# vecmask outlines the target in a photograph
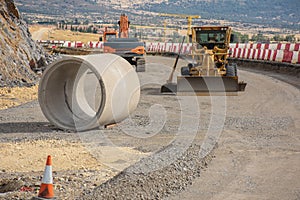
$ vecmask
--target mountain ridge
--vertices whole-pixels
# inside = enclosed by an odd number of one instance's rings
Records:
[[[288,0],[284,1],[280,0],[266,0],[262,1],[256,0],[249,1],[245,0],[233,1],[235,0],[184,0],[180,1],[176,0],[145,0],[143,1],[123,0],[61,0],[63,1],[55,0],[49,2],[45,0],[17,0],[17,5],[21,12],[29,15],[33,13],[37,14],[54,15],[59,15],[63,17],[69,16],[69,18],[83,15],[85,17],[90,20],[94,20],[102,17],[102,20],[115,21],[118,16],[115,14],[122,12],[133,13],[134,15],[146,13],[167,13],[199,15],[205,19],[211,19],[226,20],[235,22],[250,23],[255,23],[278,28],[287,28],[295,30],[300,30],[300,19],[299,14],[300,4],[300,0]]]
[[[204,18],[209,19],[223,19],[231,21],[249,23],[268,24],[272,24],[277,27],[284,28],[288,28],[299,29],[300,25],[299,11],[300,7],[300,1],[294,0],[286,0],[284,3],[280,0],[266,0],[262,1],[256,0],[249,1],[243,0],[239,1],[225,0],[189,0],[185,1],[169,0],[168,2],[164,2],[160,4],[145,4],[139,8],[143,9],[150,10],[157,12],[168,12],[186,14],[192,14],[200,15]]]

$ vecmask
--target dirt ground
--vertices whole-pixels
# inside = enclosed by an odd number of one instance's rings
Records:
[[[32,101],[37,99],[38,91],[38,85],[31,87],[8,87],[0,88],[0,110],[2,109],[6,109],[12,107],[20,105],[27,102]]]
[[[28,199],[37,194],[47,155],[52,154],[53,160],[55,194],[62,199],[183,199],[300,199],[299,169],[300,159],[300,103],[300,90],[274,78],[245,71],[240,71],[240,79],[248,83],[245,91],[237,96],[217,97],[195,97],[189,98],[170,95],[161,95],[159,91],[161,84],[165,83],[175,59],[149,56],[147,60],[146,73],[139,73],[142,89],[142,95],[138,108],[131,117],[133,121],[126,120],[120,124],[109,129],[102,129],[79,133],[58,130],[45,119],[36,100],[16,107],[0,110],[0,199]],[[20,186],[4,192],[5,184],[8,185],[8,180],[18,180]],[[204,162],[201,158],[202,154],[209,155],[211,162]],[[21,191],[22,186],[33,188],[32,192]],[[186,62],[180,60],[179,67]]]
[[[29,26],[29,31],[31,32],[33,40],[51,40],[70,41],[80,41],[84,43],[86,43],[90,41],[98,41],[100,35],[98,34],[87,33],[73,32],[69,30],[58,30],[56,27],[52,26],[30,25],[32,26]]]
[[[299,199],[300,187],[300,173],[299,169],[300,159],[299,155],[300,151],[300,92],[298,88],[274,78],[246,71],[239,71],[239,78],[248,83],[246,91],[237,96],[217,97],[197,97],[198,105],[190,102],[189,106],[180,105],[181,112],[177,112],[177,116],[181,116],[183,121],[185,115],[181,111],[193,110],[188,114],[190,121],[198,120],[194,115],[197,111],[197,107],[200,108],[200,117],[198,130],[196,135],[185,126],[182,140],[193,138],[193,143],[202,147],[206,144],[213,145],[215,139],[218,145],[213,154],[213,159],[208,163],[207,168],[197,164],[202,160],[194,156],[198,150],[200,156],[202,151],[192,145],[185,153],[171,164],[145,174],[141,173],[129,173],[139,167],[132,166],[132,170],[128,169],[120,175],[110,181],[106,184],[100,185],[88,199],[93,199],[99,197],[107,199],[218,199]],[[167,72],[163,70],[163,60],[172,63],[172,59],[152,57],[146,74],[140,74],[142,85],[149,82],[163,83],[162,77],[156,74]],[[144,94],[148,102],[157,103],[165,109],[169,105],[175,113],[177,108],[173,103],[174,99],[170,96],[166,99],[156,96],[159,87],[152,87],[157,89],[144,88],[148,92]],[[143,165],[142,169],[154,167],[163,163],[160,159],[151,158],[152,162]],[[167,135],[165,130],[156,135]],[[127,192],[122,192],[125,187]],[[181,149],[178,145],[175,149]],[[197,169],[201,171],[199,176]],[[192,172],[190,175],[186,170]],[[177,142],[172,141],[172,145]],[[218,132],[218,128],[222,129]]]
[[[34,140],[36,141],[17,142],[13,144],[11,143],[1,143],[0,148],[1,146],[0,154],[2,155],[0,167],[2,171],[9,172],[34,172],[39,171],[45,167],[45,156],[44,149],[48,149],[47,153],[53,157],[51,158],[55,161],[54,170],[76,170],[83,169],[100,170],[101,168],[105,168],[105,166],[100,164],[87,150],[84,145],[80,143],[63,141],[55,140],[49,140],[45,141],[41,140]],[[99,151],[107,153],[113,154],[114,148],[105,146],[100,148],[99,147]],[[129,152],[134,155],[137,154],[142,155],[143,153],[134,150],[130,148],[123,147],[122,150],[123,151]],[[113,162],[116,160],[120,159],[120,156],[116,155],[110,157],[109,162]]]
[[[209,166],[194,183],[183,192],[175,196],[168,198],[173,200],[186,199],[197,199],[200,197],[204,199],[211,199],[215,200],[224,199],[290,199],[296,200],[300,198],[300,178],[300,172],[299,170],[300,158],[300,94],[299,89],[273,78],[248,72],[240,71],[240,77],[244,78],[248,85],[245,93],[237,98],[228,98],[227,103],[227,111],[226,118],[229,119],[231,126],[225,128],[219,139],[218,146],[215,152],[216,158],[211,162]]]

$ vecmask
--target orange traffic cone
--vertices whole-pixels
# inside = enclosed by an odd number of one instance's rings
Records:
[[[53,185],[52,168],[52,164],[51,157],[52,156],[48,155],[46,165],[39,192],[38,197],[33,199],[55,199],[54,194]]]

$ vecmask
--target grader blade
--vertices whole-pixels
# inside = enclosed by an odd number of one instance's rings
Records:
[[[177,79],[177,95],[223,95],[221,94],[230,95],[237,95],[237,92],[242,90],[242,87],[238,81],[237,77],[230,77],[208,76],[204,76],[200,77],[200,76],[195,77],[191,76],[178,76]],[[246,87],[244,86],[243,90]]]
[[[163,94],[170,94],[175,93],[176,95],[177,87],[176,83],[167,83],[161,86],[161,91],[159,91]]]

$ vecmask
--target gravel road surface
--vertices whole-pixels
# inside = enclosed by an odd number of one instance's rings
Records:
[[[300,92],[297,88],[274,78],[246,71],[240,71],[240,79],[248,83],[246,91],[236,96],[207,97],[162,95],[158,92],[168,77],[175,59],[149,56],[147,60],[146,73],[139,73],[142,89],[142,96],[138,107],[131,117],[116,126],[80,133],[76,133],[59,130],[49,124],[42,114],[37,101],[32,102],[13,108],[0,111],[0,199],[27,199],[36,195],[47,154],[53,155],[55,195],[61,199],[231,199],[300,199],[300,173],[299,168],[300,158]],[[24,186],[33,190],[24,192]],[[185,61],[181,59],[179,66],[184,65]]]
[[[295,200],[300,199],[300,172],[299,168],[300,160],[300,94],[299,89],[273,78],[248,72],[241,71],[240,75],[248,84],[246,92],[238,97],[229,97],[227,100],[227,107],[225,128],[218,141],[218,147],[215,152],[215,158],[201,175],[200,178],[195,179],[192,185],[188,187],[185,191],[169,198],[173,200],[186,199],[246,199],[291,199]]]

